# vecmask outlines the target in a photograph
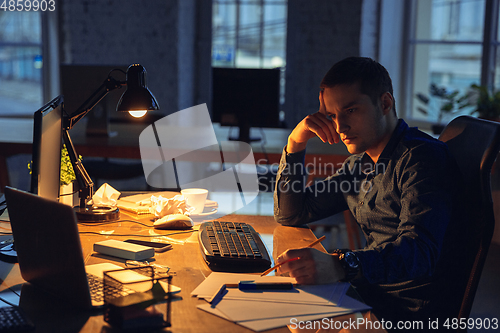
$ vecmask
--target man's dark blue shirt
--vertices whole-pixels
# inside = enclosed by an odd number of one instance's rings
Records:
[[[360,226],[366,238],[367,243],[364,249],[355,250],[361,265],[362,277],[352,281],[368,300],[374,295],[391,295],[383,302],[393,302],[397,311],[417,312],[428,304],[435,289],[430,287],[440,276],[440,262],[446,230],[452,217],[453,200],[457,184],[457,168],[445,144],[414,128],[410,128],[401,119],[375,165],[366,153],[351,155],[334,175],[305,188],[306,173],[303,166],[305,151],[289,154],[284,150],[277,178],[275,197],[275,220],[284,225],[298,225],[312,222],[349,209]]]

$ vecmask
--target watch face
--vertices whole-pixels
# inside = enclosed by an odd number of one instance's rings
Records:
[[[358,259],[356,255],[352,252],[347,252],[345,255],[345,260],[348,265],[353,268],[357,268],[359,263],[358,264]]]

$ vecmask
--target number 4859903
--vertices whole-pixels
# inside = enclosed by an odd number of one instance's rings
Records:
[[[12,12],[17,11],[19,12],[24,11],[55,11],[55,0],[3,0],[0,6],[0,10],[5,12],[8,11]]]
[[[455,330],[460,329],[483,329],[490,330],[488,329],[497,330],[499,327],[499,322],[498,318],[475,318],[477,319],[471,318],[462,318],[458,319],[454,318],[452,319],[448,319],[444,322],[443,326],[449,329]]]

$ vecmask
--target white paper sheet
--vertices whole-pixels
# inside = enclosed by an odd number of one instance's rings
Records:
[[[296,286],[293,290],[273,291],[242,291],[237,288],[228,288],[223,297],[224,299],[247,300],[290,303],[301,304],[330,305],[340,305],[343,297],[349,286],[349,283],[334,283],[336,284],[314,285],[306,285]],[[191,294],[191,295],[209,299],[218,291],[221,285],[230,283],[235,284],[241,281],[272,282],[296,282],[294,278],[287,277],[267,276],[262,277],[258,275],[230,273],[224,273],[212,272]]]
[[[191,296],[197,296],[200,298],[210,298],[213,294],[217,292],[222,284],[236,284],[240,281],[247,281],[254,280],[260,282],[287,282],[296,283],[296,279],[288,277],[284,277],[268,276],[260,277],[260,275],[250,274],[226,273],[216,272],[212,272],[199,286],[192,291]]]
[[[230,300],[224,299],[213,308],[210,304],[204,304],[198,305],[198,308],[231,321],[255,331],[260,331],[288,325],[293,323],[290,319],[295,318],[295,322],[322,319],[370,309],[370,307],[345,295],[342,307],[334,306],[311,305],[284,303],[278,303],[243,300]]]

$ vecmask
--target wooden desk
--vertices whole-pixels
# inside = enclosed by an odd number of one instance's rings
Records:
[[[197,309],[196,305],[206,302],[190,296],[191,291],[203,281],[211,272],[202,258],[197,239],[197,232],[190,234],[170,235],[168,241],[173,244],[173,249],[155,256],[156,263],[169,266],[176,273],[171,283],[182,288],[180,295],[182,300],[173,302],[171,315],[172,323],[171,332],[251,332],[251,331],[231,322]],[[109,332],[108,327],[100,313],[86,313],[69,311],[55,301],[44,300],[43,304],[33,309],[35,303],[30,299],[26,300],[24,293],[24,285],[20,303],[41,331],[58,331],[63,327],[68,332]],[[109,261],[124,266],[124,260],[100,255],[92,251],[95,242],[109,238],[116,239],[141,238],[137,236],[129,236],[119,237],[118,234],[139,235],[150,235],[153,228],[130,222],[123,221],[108,225],[79,225],[81,243],[86,264],[92,264]],[[288,248],[306,246],[316,238],[309,228],[303,228],[285,227],[277,224],[272,217],[260,216],[228,215],[221,219],[228,221],[237,221],[249,223],[261,234],[273,234],[273,254],[274,258]],[[0,291],[23,283],[17,264],[7,264],[0,261]],[[122,220],[128,219],[152,224],[148,218],[139,220],[135,216],[122,213]],[[107,236],[81,233],[90,232],[114,231],[115,236]],[[288,327],[281,327],[267,332],[289,332]],[[156,234],[165,235],[173,232],[166,230],[155,230]],[[316,248],[325,251],[319,243]],[[26,292],[34,292],[27,287]],[[7,226],[2,222],[2,227]],[[345,316],[340,318],[349,318]]]
[[[190,296],[191,291],[207,277],[211,272],[202,258],[197,240],[198,234],[195,232],[191,234],[183,234],[170,236],[170,241],[173,245],[173,249],[164,253],[155,255],[155,259],[158,264],[169,266],[176,274],[171,283],[182,288],[180,295],[183,300],[172,303],[172,332],[251,332],[251,331],[226,320],[197,309],[195,305],[206,302]],[[228,215],[223,220],[247,222],[251,224],[262,234],[272,234],[275,228],[289,230],[290,233],[284,232],[288,237],[280,237],[275,239],[275,253],[282,251],[289,246],[305,246],[316,238],[308,228],[287,228],[277,225],[272,217],[265,217]],[[122,222],[105,226],[101,225],[79,225],[80,232],[90,231],[97,232],[114,230],[116,234],[146,235],[152,233],[152,228],[129,222]],[[81,241],[86,264],[93,264],[112,260],[123,267],[124,261],[102,256],[92,251],[95,242],[108,238],[117,239],[138,238],[140,237],[122,237],[81,234]],[[105,324],[100,314],[64,313],[65,317],[76,316],[71,325],[78,323],[78,327],[72,327],[71,331],[92,332],[102,332]],[[27,308],[27,312],[37,325],[44,328],[50,327],[57,328],[61,314],[55,313],[49,314],[41,309],[43,317],[29,311],[30,305],[21,297],[21,306]],[[20,276],[18,266],[1,263],[3,272],[8,272],[7,276],[2,276],[1,290],[24,282]],[[134,216],[122,213],[122,217],[137,220]],[[173,231],[155,230],[159,234],[168,234]],[[273,332],[288,332],[287,328],[273,330]],[[153,224],[146,218],[139,221]],[[320,243],[317,248],[322,249]],[[45,305],[50,308],[50,303]]]
[[[73,141],[78,154],[84,157],[97,157],[120,158],[140,159],[139,140],[139,135],[149,124],[140,123],[130,124],[111,124],[110,130],[117,135],[110,137],[85,137],[85,122],[80,122],[70,132]],[[10,156],[18,154],[32,154],[33,119],[20,119],[0,118],[0,192],[6,185],[10,185],[6,160]],[[311,171],[316,174],[331,173],[333,168],[343,162],[348,154],[344,145],[331,145],[322,143],[318,138],[313,138],[308,145],[306,160],[306,164]],[[265,137],[263,141],[251,143],[256,164],[278,164],[281,156],[282,149],[286,144],[290,129],[263,129]],[[228,140],[229,128],[214,124],[217,140],[222,141]],[[252,129],[252,135],[259,135],[259,129]]]

